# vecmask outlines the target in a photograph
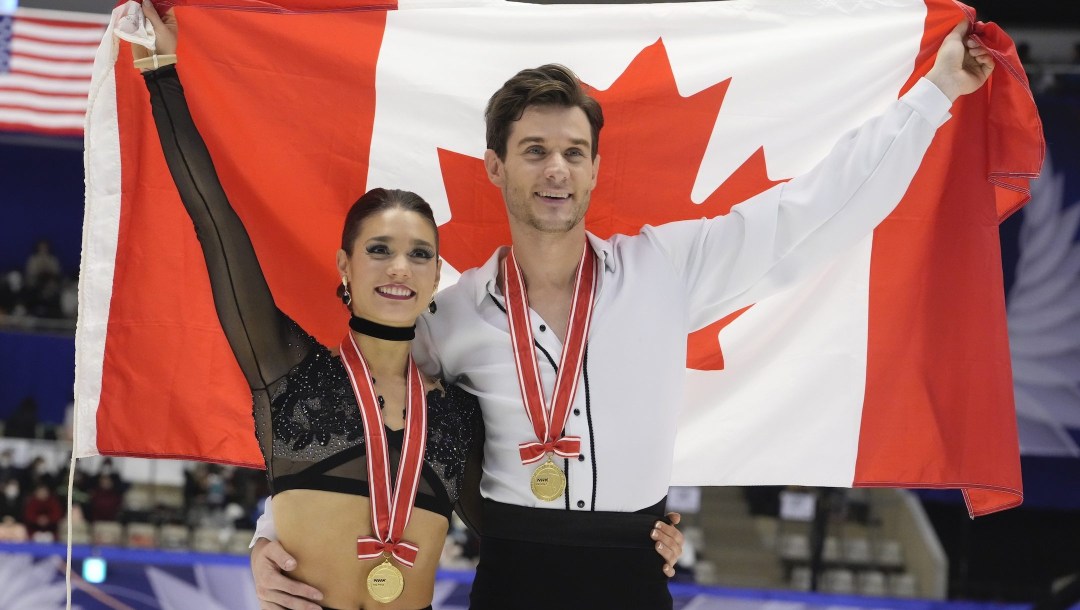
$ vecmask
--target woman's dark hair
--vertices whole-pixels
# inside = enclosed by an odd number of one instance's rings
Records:
[[[374,188],[368,191],[353,204],[346,215],[342,235],[341,249],[351,256],[354,243],[362,228],[364,221],[373,214],[392,209],[400,209],[417,213],[424,217],[430,224],[435,233],[436,256],[438,256],[439,242],[438,227],[431,207],[425,200],[414,192],[395,189]],[[344,287],[338,284],[338,297],[343,295]]]
[[[361,230],[364,221],[373,214],[392,209],[401,209],[417,213],[424,217],[431,225],[435,232],[436,250],[438,250],[438,228],[430,205],[418,195],[410,191],[391,189],[377,188],[370,190],[358,199],[351,207],[348,212],[344,223],[341,248],[351,256],[354,242]]]

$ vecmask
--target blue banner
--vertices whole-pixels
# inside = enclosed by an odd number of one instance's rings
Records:
[[[258,610],[247,557],[197,553],[76,547],[73,556],[74,606],[84,610],[127,608],[134,610],[159,610],[169,608],[198,608],[202,610]],[[827,595],[780,591],[763,591],[671,584],[676,610],[774,610],[780,605],[785,610],[981,610],[1027,610],[1030,606],[1023,604],[995,604]],[[63,566],[64,548],[60,545],[0,544],[0,608],[7,610],[59,610],[64,608],[65,594]],[[437,610],[466,610],[473,572],[441,571],[437,579],[433,606]],[[89,559],[97,568],[104,561],[104,580],[92,584],[82,577],[82,569]],[[95,580],[101,571],[90,570],[88,576]]]

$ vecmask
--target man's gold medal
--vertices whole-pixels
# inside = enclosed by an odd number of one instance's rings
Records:
[[[369,573],[367,579],[367,590],[373,599],[382,603],[390,603],[399,597],[403,590],[404,584],[403,576],[400,570],[387,559],[381,564],[372,569]]]
[[[566,487],[566,477],[562,470],[555,464],[550,457],[532,473],[531,486],[532,491],[537,498],[544,501],[554,501],[563,495]]]

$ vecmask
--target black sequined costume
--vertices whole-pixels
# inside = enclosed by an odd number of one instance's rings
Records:
[[[342,362],[276,307],[246,230],[225,195],[207,149],[193,121],[174,65],[144,74],[164,155],[185,207],[191,217],[205,257],[218,318],[253,394],[255,427],[273,493],[294,489],[315,489],[368,496],[363,427],[357,404]],[[469,469],[469,481],[477,480],[483,433],[481,414],[476,398],[451,385],[444,392],[437,390],[428,393],[428,441],[416,506],[448,516],[459,499]],[[403,435],[401,431],[388,431],[392,470],[396,470]]]

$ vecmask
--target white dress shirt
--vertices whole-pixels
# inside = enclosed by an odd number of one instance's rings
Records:
[[[638,236],[587,237],[601,265],[583,375],[564,433],[581,438],[581,457],[555,460],[567,473],[567,495],[552,502],[539,501],[530,491],[530,475],[538,464],[522,465],[517,445],[536,439],[522,403],[502,294],[496,280],[503,247],[482,266],[465,272],[457,283],[437,295],[438,312],[420,319],[414,351],[425,370],[440,373],[480,399],[486,431],[482,492],[485,498],[523,506],[577,510],[635,511],[655,504],[665,496],[670,482],[677,411],[683,402],[687,334],[797,282],[861,240],[895,208],[905,192],[938,128],[949,116],[950,100],[925,78],[879,116],[846,135],[813,170],[743,202],[725,216],[645,227]],[[537,312],[529,311],[546,398],[549,402],[563,345]]]

